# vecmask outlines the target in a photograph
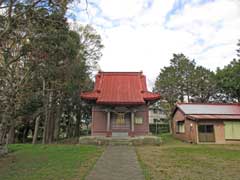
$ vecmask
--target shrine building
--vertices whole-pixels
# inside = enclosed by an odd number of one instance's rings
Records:
[[[99,72],[96,76],[94,91],[81,93],[81,98],[87,102],[92,104],[92,117],[91,134],[94,136],[105,136],[109,137],[114,136],[132,136],[130,137],[148,135],[149,131],[148,106],[161,98],[158,93],[152,93],[147,90],[146,77],[142,72]]]

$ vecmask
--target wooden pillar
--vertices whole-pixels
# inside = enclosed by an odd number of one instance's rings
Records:
[[[198,121],[195,121],[195,126],[196,140],[197,145],[199,142],[199,138],[198,125]]]
[[[131,131],[133,134],[134,130],[134,112],[131,112]]]
[[[107,111],[107,136],[110,136],[110,124],[111,112],[109,111]]]

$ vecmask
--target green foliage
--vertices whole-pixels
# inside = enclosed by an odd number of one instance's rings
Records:
[[[93,70],[102,54],[101,50],[103,47],[100,36],[90,25],[82,26],[78,26],[76,30],[71,30],[65,16],[69,0],[60,1],[56,0],[40,0],[26,1],[14,0],[12,1],[0,2],[1,7],[0,22],[0,96],[1,106],[0,117],[0,124],[3,123],[6,130],[5,133],[9,131],[9,126],[13,130],[10,137],[14,138],[14,129],[18,126],[22,127],[22,121],[19,119],[25,119],[25,121],[34,121],[37,114],[41,116],[41,121],[40,125],[44,125],[44,132],[52,138],[54,133],[55,121],[60,119],[64,121],[62,117],[69,117],[66,121],[61,123],[61,127],[68,124],[72,124],[69,131],[73,132],[74,126],[81,127],[75,121],[73,117],[77,117],[81,122],[82,116],[90,116],[89,107],[85,108],[79,96],[81,92],[86,90],[92,87],[93,83],[91,79]],[[0,140],[7,135],[0,133]]]
[[[149,131],[153,134],[157,134],[168,133],[170,131],[169,126],[169,124],[156,124],[158,125],[154,124],[150,124],[149,127]]]
[[[185,55],[181,54],[173,54],[173,59],[170,60],[170,66],[162,68],[156,81],[154,90],[160,92],[163,98],[172,105],[176,102],[179,101],[183,102],[186,97],[190,101],[194,101],[207,102],[212,93],[215,89],[214,77],[214,73],[209,70],[205,68],[200,66],[196,66],[194,61],[189,60]]]
[[[35,112],[40,108],[43,107],[43,102],[41,97],[37,96],[30,96],[30,97],[26,99],[25,103],[22,104],[21,111],[19,112],[21,116],[31,115]]]
[[[215,73],[201,66],[197,66],[194,71],[194,73],[192,79],[193,79],[192,84],[192,95],[196,102],[208,102],[210,97],[212,97],[216,92],[217,91],[216,86],[216,80]]]
[[[234,59],[230,64],[226,66],[222,69],[218,69],[216,74],[217,78],[218,86],[220,90],[220,92],[225,94],[228,96],[227,101],[231,100],[232,99],[236,101],[240,102],[240,59],[238,60]]]

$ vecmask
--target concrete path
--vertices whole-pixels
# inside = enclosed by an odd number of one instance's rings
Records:
[[[86,180],[144,180],[144,177],[141,169],[139,164],[137,160],[136,154],[133,146],[108,146],[103,154],[99,159],[90,173],[86,178]]]

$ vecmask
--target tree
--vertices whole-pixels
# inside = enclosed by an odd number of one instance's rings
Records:
[[[39,0],[27,1],[13,0],[11,1],[0,1],[1,12],[0,17],[0,94],[1,106],[0,123],[1,127],[0,138],[0,144],[4,143],[7,133],[9,136],[9,141],[11,144],[14,140],[15,129],[18,124],[23,124],[22,119],[35,118],[36,113],[44,122],[44,142],[51,142],[53,138],[53,131],[55,124],[55,116],[62,112],[57,110],[62,101],[62,97],[66,94],[66,85],[71,75],[73,60],[77,59],[81,59],[81,68],[86,69],[88,59],[87,55],[83,55],[83,48],[80,43],[80,34],[70,30],[66,20],[65,15],[67,8],[67,4],[71,1]],[[35,108],[32,107],[33,99],[37,100],[39,106]],[[86,74],[80,77],[84,79],[91,73],[83,70]],[[28,120],[23,122],[31,122]]]
[[[228,102],[240,102],[240,59],[233,59],[230,63],[230,64],[226,66],[222,69],[218,68],[217,71],[216,76],[218,91],[215,98],[219,100],[219,101]],[[238,47],[237,52],[237,56],[240,57],[240,39],[237,44]]]
[[[239,39],[237,45],[238,47],[237,51],[236,49],[237,53],[237,56],[240,57],[240,40]]]
[[[184,101],[184,97],[187,97],[188,101],[193,94],[192,90],[193,84],[193,77],[195,65],[195,61],[191,61],[183,54],[173,54],[173,59],[170,60],[170,66],[168,67],[164,67],[160,72],[155,82],[154,92],[155,91],[160,92],[160,93],[163,98],[163,107],[168,117],[168,119],[171,119],[171,112],[173,108],[175,103],[178,101],[182,102]],[[169,121],[170,128],[171,130],[171,121]]]
[[[192,101],[204,103],[205,102],[209,102],[210,98],[216,93],[216,84],[215,73],[201,66],[197,66],[194,71],[193,77],[192,93],[193,91],[192,97]]]
[[[193,81],[193,76],[195,67],[195,63],[194,61],[190,61],[185,55],[181,54],[173,54],[173,59],[170,60],[170,65],[169,67],[165,67],[161,70],[159,75],[155,83],[155,87],[154,90],[159,92],[163,95],[161,96],[166,99],[169,103],[173,104],[177,101],[179,101],[183,102],[185,96],[186,98],[187,96],[188,102],[193,93],[192,91]]]
[[[169,66],[171,67],[165,67],[162,69],[161,69],[160,73],[155,82],[154,92],[160,92],[161,95],[163,99],[167,100],[170,104],[173,104],[178,100],[179,96],[179,91],[177,88],[178,79],[176,75],[176,73],[173,67]]]
[[[92,76],[99,59],[102,55],[101,51],[103,47],[100,35],[89,25],[84,26],[78,25],[71,29],[65,16],[68,5],[72,0],[65,0],[61,1],[57,0],[13,0],[9,1],[0,1],[0,102],[0,145],[6,143],[6,137],[9,136],[9,143],[13,143],[16,138],[20,142],[25,142],[28,136],[32,131],[33,143],[34,145],[37,141],[40,134],[43,143],[51,143],[59,138],[60,134],[68,137],[79,136],[81,125],[84,119],[89,119],[90,113],[90,107],[84,104],[80,98],[80,92],[87,90],[93,86]]]
[[[161,71],[155,83],[155,90],[160,92],[165,99],[172,105],[178,101],[183,102],[185,98],[188,102],[192,101],[197,102],[208,102],[210,97],[213,95],[216,90],[215,76],[214,72],[211,71],[201,66],[196,66],[195,62],[191,61],[182,54],[174,54],[169,67],[164,67]]]
[[[216,78],[217,76],[217,83],[219,91],[222,94],[226,94],[226,96],[224,99],[224,101],[231,102],[240,102],[240,59],[238,60],[234,59],[230,64],[226,66],[222,69],[217,68]]]
[[[79,96],[80,92],[90,90],[93,86],[93,82],[90,77],[91,77],[92,72],[96,66],[97,62],[102,55],[101,51],[103,47],[101,40],[101,37],[97,33],[92,27],[88,25],[84,26],[75,25],[74,30],[79,34],[80,46],[77,56],[73,61],[73,62],[69,67],[69,78],[66,85],[67,91],[66,95],[69,103],[65,103],[65,107],[64,107],[71,116],[70,117],[74,116],[76,120],[75,125],[74,132],[69,133],[77,138],[80,134],[80,128],[82,117],[90,112],[85,111],[90,109],[85,107],[90,105],[85,105],[82,101]]]
[[[170,120],[171,113],[174,106],[176,102],[183,102],[187,100],[187,102],[209,102],[210,98],[212,97],[216,90],[216,86],[215,73],[201,66],[196,66],[195,62],[188,59],[185,55],[181,54],[174,54],[172,59],[170,61],[170,66],[161,69],[160,73],[155,82],[154,91],[160,92],[163,99],[161,103]]]

